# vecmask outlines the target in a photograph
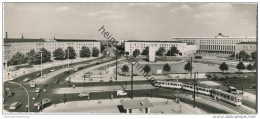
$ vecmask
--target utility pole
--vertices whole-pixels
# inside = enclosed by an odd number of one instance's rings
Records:
[[[131,77],[131,99],[133,99],[133,64],[132,62],[132,66]]]
[[[196,104],[195,99],[196,95],[195,97],[196,86],[195,88],[196,84],[196,72],[194,72],[194,92],[193,96],[194,100],[194,109],[195,107],[195,102]]]
[[[197,74],[197,76],[196,79],[197,77],[196,82],[197,83],[199,79],[198,71]],[[198,96],[198,91],[197,93],[197,98]]]

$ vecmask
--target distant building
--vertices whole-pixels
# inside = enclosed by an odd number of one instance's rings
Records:
[[[257,43],[255,42],[241,42],[236,44],[235,52],[236,54],[243,50],[247,53],[249,54],[253,52],[257,51]]]
[[[184,56],[188,54],[195,53],[196,51],[196,45],[187,45],[187,43],[179,41],[144,41],[130,40],[125,42],[125,52],[130,55],[132,55],[135,49],[137,49],[142,53],[145,48],[148,47],[152,46],[156,52],[160,47],[164,47],[166,51],[166,52],[170,50],[171,47],[175,46],[180,51],[178,55],[180,56]]]
[[[122,100],[121,103],[123,107],[123,108],[126,112],[127,113],[150,113],[150,108],[153,107],[153,106],[149,100],[147,99],[139,99],[137,100]]]
[[[91,49],[91,50],[95,47],[100,50],[100,42],[95,40],[81,39],[55,39],[51,40],[39,39],[33,39],[25,38],[21,37],[23,38],[4,38],[4,58],[5,62],[9,60],[15,53],[20,52],[24,54],[25,54],[28,52],[33,49],[37,52],[39,52],[41,48],[44,48],[51,52],[51,55],[53,55],[53,53],[56,49],[61,48],[65,51],[69,46],[74,48],[77,55],[78,57],[79,55],[79,53],[82,47],[85,46]]]
[[[173,40],[176,41],[180,41],[185,42],[187,43],[196,45],[198,49],[197,48],[197,52],[212,53],[216,53],[231,54],[235,53],[235,48],[237,43],[244,42],[256,42],[256,38],[254,37],[233,37],[225,36],[220,33],[217,36],[213,37],[174,37]]]

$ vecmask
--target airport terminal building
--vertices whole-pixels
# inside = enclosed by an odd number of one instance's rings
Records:
[[[212,37],[174,37],[173,40],[176,41],[186,42],[187,43],[196,45],[198,49],[197,52],[204,53],[215,53],[228,54],[232,54],[236,52],[236,46],[238,43],[245,42],[256,42],[256,38],[254,37],[233,37],[225,36],[220,33],[219,32],[218,36]]]

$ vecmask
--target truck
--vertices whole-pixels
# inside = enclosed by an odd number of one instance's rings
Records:
[[[127,94],[128,93],[122,90],[117,90],[117,96],[126,96]]]

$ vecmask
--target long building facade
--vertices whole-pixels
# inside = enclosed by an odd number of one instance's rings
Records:
[[[133,54],[134,50],[137,49],[142,53],[145,48],[151,46],[156,49],[153,50],[157,51],[160,47],[164,47],[167,53],[173,45],[174,46],[180,51],[179,56],[184,56],[188,54],[195,53],[196,51],[196,45],[189,45],[186,43],[178,41],[136,41],[130,40],[125,42],[125,52],[131,54],[129,55]]]
[[[79,55],[79,53],[82,47],[85,46],[91,49],[91,50],[95,47],[100,50],[100,42],[95,40],[77,39],[55,39],[50,41],[46,41],[43,39],[29,39],[25,38],[21,37],[23,38],[4,38],[4,60],[5,62],[11,59],[12,56],[18,52],[25,54],[31,50],[33,49],[37,52],[39,52],[41,48],[44,48],[51,52],[51,55],[53,55],[53,53],[56,49],[61,48],[65,51],[69,46],[74,48],[77,55],[78,57]]]
[[[173,40],[176,41],[187,42],[185,43],[193,44],[197,46],[197,52],[214,53],[232,54],[236,52],[236,48],[235,48],[237,43],[244,42],[256,42],[256,38],[252,37],[231,37],[220,35],[219,35],[215,37],[174,37]]]

